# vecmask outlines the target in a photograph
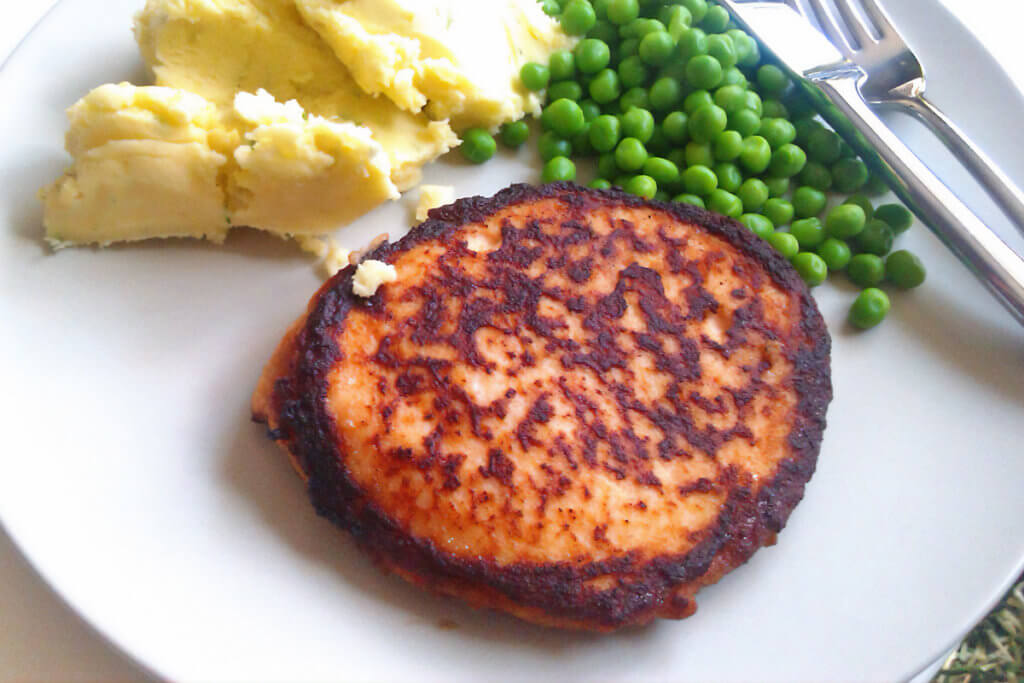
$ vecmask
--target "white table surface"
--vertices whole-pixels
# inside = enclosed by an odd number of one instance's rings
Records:
[[[70,609],[42,582],[18,551],[4,531],[0,527],[0,681],[129,681],[150,680],[150,675],[113,647]],[[962,22],[985,43],[1020,89],[1024,90],[1024,54],[1019,45],[1019,22],[1012,20],[1024,16],[1024,9],[1011,9],[1013,3],[1006,0],[942,0]],[[53,4],[55,0],[0,0],[0,63],[14,50],[21,39]],[[131,18],[125,17],[126,32]],[[96,0],[98,8],[104,6],[100,0]],[[1017,17],[1007,17],[1008,10]]]

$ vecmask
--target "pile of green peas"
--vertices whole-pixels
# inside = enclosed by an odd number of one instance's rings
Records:
[[[600,189],[615,187],[646,198],[688,203],[735,218],[789,259],[798,273],[812,287],[824,282],[829,273],[843,272],[862,290],[850,309],[849,322],[862,330],[877,325],[889,312],[890,299],[878,286],[884,282],[906,290],[922,284],[926,272],[919,258],[904,250],[890,253],[894,238],[912,223],[911,213],[898,203],[874,207],[869,197],[887,190],[845,142],[817,119],[810,105],[779,67],[762,59],[758,43],[733,23],[727,11],[712,0],[542,0],[543,11],[558,18],[565,33],[582,38],[572,51],[555,51],[547,64],[527,63],[519,73],[524,88],[546,94],[537,149],[543,161],[542,182],[577,180],[576,159],[596,158],[596,175],[588,186]],[[494,155],[494,140],[485,130],[473,129],[464,133],[463,154],[478,164]],[[524,120],[503,125],[498,136],[508,147],[520,147],[531,134]]]

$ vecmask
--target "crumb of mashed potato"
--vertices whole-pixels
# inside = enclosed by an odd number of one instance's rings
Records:
[[[420,186],[419,199],[416,208],[415,215],[415,219],[417,223],[425,221],[430,210],[451,203],[455,197],[455,192],[454,187],[445,185],[431,185],[425,184]]]
[[[353,278],[353,293],[361,297],[368,297],[373,296],[381,285],[397,281],[397,272],[394,266],[383,262],[371,259],[361,262],[357,268]]]

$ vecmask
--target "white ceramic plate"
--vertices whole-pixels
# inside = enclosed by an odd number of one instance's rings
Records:
[[[920,225],[900,241],[920,253],[930,268],[930,281],[918,291],[894,296],[894,311],[883,326],[867,334],[853,334],[842,322],[854,290],[840,283],[820,287],[817,298],[833,331],[835,397],[817,474],[778,543],[701,595],[694,618],[604,637],[557,633],[437,599],[377,572],[343,535],[311,512],[301,484],[277,449],[249,419],[248,398],[262,364],[319,283],[307,259],[287,244],[255,233],[239,232],[222,248],[184,241],[53,254],[43,245],[35,192],[63,167],[64,108],[99,82],[144,78],[129,29],[137,1],[64,0],[38,27],[0,73],[0,321],[5,435],[0,462],[0,520],[49,583],[116,644],[161,675],[178,680],[693,680],[898,680],[915,674],[962,636],[1024,567],[1024,334]],[[1024,179],[1024,145],[1015,136],[1024,104],[995,65],[934,0],[892,0],[892,9],[931,69],[934,96],[1019,179]],[[492,192],[514,181],[536,179],[536,162],[525,149],[477,169],[451,160],[430,168],[427,180],[455,184],[460,195]],[[370,214],[343,234],[350,247],[382,232],[400,233],[409,222],[410,205],[397,202]],[[966,177],[914,126],[900,120],[899,129],[943,175],[965,188]],[[1024,241],[994,217],[992,221],[1021,251]],[[971,202],[980,196],[971,186],[962,193]]]

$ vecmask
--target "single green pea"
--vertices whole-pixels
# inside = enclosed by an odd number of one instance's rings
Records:
[[[728,128],[737,132],[746,138],[759,132],[761,124],[761,119],[753,110],[747,109],[743,109],[729,115],[728,122]]]
[[[472,163],[481,164],[492,158],[496,150],[496,143],[494,139],[486,129],[480,128],[471,128],[463,133],[463,140],[460,149],[464,157]]]
[[[632,107],[643,109],[648,109],[650,105],[647,89],[640,87],[634,87],[625,92],[619,99],[619,106],[623,112],[627,111]]]
[[[538,149],[540,157],[544,162],[558,156],[570,156],[572,152],[572,147],[570,141],[560,137],[552,131],[547,131],[541,135],[538,144]]]
[[[525,143],[529,136],[530,131],[527,122],[523,119],[516,121],[507,123],[501,126],[500,135],[503,144],[510,148],[516,148]]]
[[[602,15],[598,8],[597,4],[595,4],[595,9],[598,19],[593,28],[587,33],[587,37],[600,40],[610,46],[619,42],[619,35],[617,27],[606,19],[606,14]]]
[[[632,137],[638,139],[641,143],[646,143],[651,139],[655,125],[655,121],[653,116],[648,110],[632,107],[621,116],[622,134],[625,137]]]
[[[639,15],[640,9],[638,0],[610,0],[606,10],[608,19],[614,24],[621,26],[635,20]]]
[[[712,89],[720,83],[723,73],[722,67],[718,60],[707,54],[693,56],[687,61],[686,70],[687,81],[696,88],[703,89]]]
[[[570,79],[574,77],[575,73],[575,58],[572,52],[565,50],[557,50],[550,55],[548,65],[551,81],[556,82]]]
[[[702,28],[710,34],[724,32],[727,28],[730,18],[727,10],[717,5],[714,5],[709,7],[705,15],[701,21]]]
[[[799,245],[795,237],[787,232],[775,231],[765,238],[782,256],[788,260],[796,256],[799,252]]]
[[[542,171],[541,178],[542,182],[546,183],[558,181],[571,181],[575,179],[576,175],[576,169],[575,164],[568,158],[563,156],[559,156],[551,159],[544,164]]]
[[[713,97],[707,90],[699,89],[688,94],[684,99],[683,108],[684,112],[690,116],[697,110],[706,106],[710,106],[714,104]]]
[[[520,80],[527,89],[533,91],[540,91],[547,87],[550,80],[550,71],[548,67],[534,62],[529,62],[524,64],[520,71]]]
[[[740,155],[740,162],[745,169],[754,174],[758,174],[764,171],[769,167],[772,157],[772,152],[769,143],[762,137],[758,135],[752,135],[743,139],[743,148]]]
[[[591,0],[596,14],[599,19],[599,24],[601,20],[607,20],[607,10],[610,0]]]
[[[711,143],[700,143],[692,141],[687,143],[684,150],[685,158],[685,166],[691,166],[700,165],[710,167],[714,165],[715,160]]]
[[[688,28],[692,23],[692,15],[688,9],[679,4],[668,4],[659,8],[657,16],[658,20],[671,29],[673,23],[682,23],[684,28]]]
[[[824,210],[827,200],[827,198],[824,192],[808,186],[800,186],[794,191],[792,201],[794,208],[796,217],[801,218],[805,218],[817,216]]]
[[[737,63],[742,66],[747,67],[755,67],[760,61],[760,50],[757,41],[751,36],[737,27],[736,28],[731,21],[727,33],[734,43],[737,56]]]
[[[763,100],[762,113],[763,118],[774,118],[783,119],[788,121],[789,115],[788,110],[782,102],[773,98]]]
[[[670,201],[671,195],[665,190],[659,188],[655,194],[654,199],[661,202],[666,202]]]
[[[611,182],[606,179],[602,178],[596,178],[588,183],[588,187],[592,189],[601,190],[606,190],[611,188],[612,186]]]
[[[807,158],[803,149],[793,143],[788,143],[781,146],[772,153],[769,170],[769,174],[774,177],[787,178],[795,176],[801,172],[807,163]]]
[[[833,164],[840,158],[842,140],[834,131],[824,128],[820,128],[810,133],[807,142],[807,152],[810,159],[823,164]]]
[[[708,6],[707,0],[682,0],[681,4],[689,10],[695,23],[703,21],[703,20],[707,13],[709,7]]]
[[[788,192],[790,185],[790,179],[783,177],[768,177],[764,179],[769,191],[770,198],[779,198],[783,196]]]
[[[707,208],[712,211],[734,218],[741,217],[743,210],[743,206],[741,201],[736,195],[721,188],[712,191],[708,197]]]
[[[687,114],[681,111],[674,111],[666,115],[662,123],[662,128],[665,135],[672,143],[679,144],[683,144],[689,139],[688,124],[688,118]]]
[[[855,192],[864,186],[870,176],[869,170],[864,162],[856,158],[844,158],[836,162],[831,168],[834,190],[846,194]]]
[[[638,56],[639,38],[629,38],[622,41],[618,46],[617,53],[620,59],[633,56]]]
[[[591,123],[589,133],[590,142],[594,149],[603,152],[608,152],[614,149],[618,142],[621,136],[621,124],[619,118],[611,115],[600,115]]]
[[[801,184],[814,188],[823,192],[827,191],[832,187],[833,181],[831,173],[827,167],[820,163],[815,161],[808,161],[799,176]]]
[[[673,202],[693,205],[702,209],[706,208],[705,204],[702,198],[696,195],[684,193],[676,196],[672,199]]]
[[[737,192],[737,196],[741,199],[745,211],[755,211],[761,209],[769,198],[769,190],[765,182],[756,178],[748,178],[742,183]]]
[[[613,152],[609,152],[600,155],[598,159],[597,170],[599,176],[608,179],[614,178],[620,171]]]
[[[829,271],[841,271],[846,268],[850,261],[852,256],[851,250],[849,246],[845,241],[830,237],[825,240],[817,247],[817,253],[825,262]]]
[[[609,68],[605,68],[596,75],[589,83],[588,90],[591,97],[597,102],[602,104],[610,102],[618,98],[621,93],[621,88],[617,72]]]
[[[627,185],[632,176],[628,174],[623,174],[616,176],[612,182],[613,186],[622,189]]]
[[[554,132],[561,137],[566,138],[572,137],[582,131],[586,123],[583,114],[582,110],[577,102],[566,98],[560,98],[547,105],[542,112],[541,121],[543,127]]]
[[[762,210],[764,215],[770,219],[776,226],[788,225],[794,219],[794,208],[791,202],[785,199],[778,197],[774,197],[767,200],[764,205]]]
[[[743,181],[743,175],[739,168],[736,164],[729,162],[720,162],[714,165],[713,169],[718,179],[718,183],[720,188],[728,192],[736,194],[741,186]]]
[[[707,54],[707,35],[701,28],[693,27],[680,35],[677,41],[676,56],[681,60],[685,62],[695,56]]]
[[[869,198],[863,194],[853,194],[846,199],[843,203],[846,204],[853,204],[858,206],[861,208],[865,215],[866,220],[871,220],[874,216],[874,208],[870,198]]]
[[[631,137],[626,137],[618,143],[615,149],[615,158],[619,168],[626,171],[638,171],[642,168],[648,157],[647,151],[643,144],[639,139]]]
[[[740,216],[738,220],[749,228],[755,234],[763,239],[765,239],[774,232],[774,226],[771,220],[764,215],[753,213],[745,213]]]
[[[648,34],[654,32],[667,32],[667,27],[663,23],[656,19],[647,17],[639,17],[620,29],[620,35],[626,38],[632,38],[641,39]]]
[[[789,85],[789,79],[783,70],[777,66],[772,64],[765,64],[758,68],[756,75],[757,82],[763,93],[770,96],[776,96],[784,92]]]
[[[687,94],[693,90],[686,81],[686,62],[674,58],[672,61],[658,69],[656,78],[668,77],[678,82],[682,91]]]
[[[622,86],[628,88],[642,87],[646,82],[649,76],[649,69],[637,55],[627,57],[620,62],[617,69]]]
[[[814,105],[806,95],[799,89],[793,89],[782,98],[790,113],[791,119],[795,120],[809,117],[813,117],[816,113]]]
[[[597,153],[590,142],[589,135],[589,131],[591,126],[590,122],[586,122],[583,129],[578,133],[570,138],[570,142],[572,147],[572,152],[575,157],[582,158],[593,156]]]
[[[712,192],[718,188],[718,179],[714,172],[707,166],[699,165],[690,165],[682,174],[683,184],[687,193],[700,196],[709,196]]]
[[[846,273],[851,282],[860,287],[872,287],[882,282],[885,274],[885,269],[883,261],[878,255],[863,253],[852,257],[847,266]]]
[[[908,250],[899,250],[891,253],[885,261],[885,275],[887,280],[902,289],[911,289],[921,285],[925,281],[926,271],[921,259]]]
[[[811,135],[816,131],[825,127],[819,121],[813,118],[798,118],[793,120],[794,127],[796,131],[796,142],[801,145],[806,145]]]
[[[755,92],[751,90],[748,90],[745,96],[747,101],[746,104],[747,108],[753,110],[758,116],[763,118],[763,103],[759,95]]]
[[[602,113],[599,104],[590,99],[587,99],[579,102],[580,107],[583,112],[585,121],[589,123],[595,119]]]
[[[749,86],[749,83],[741,70],[734,66],[723,71],[723,75],[719,87],[730,86],[739,86],[745,89]]]
[[[646,63],[653,66],[661,66],[668,62],[676,47],[675,41],[667,31],[652,31],[643,36],[638,47],[638,56]]]
[[[659,77],[651,86],[648,95],[651,107],[657,111],[665,111],[674,108],[682,99],[683,93],[678,81],[670,77]]]
[[[631,178],[624,188],[629,193],[649,199],[654,197],[658,189],[656,181],[649,176],[640,174]]]
[[[828,268],[826,262],[817,253],[802,251],[792,258],[792,263],[795,269],[808,286],[813,287],[817,286],[823,283],[827,277],[828,273]]]
[[[743,138],[737,131],[725,130],[718,135],[715,139],[713,147],[715,158],[720,161],[732,161],[738,158],[743,148]]]
[[[790,232],[797,240],[802,249],[813,249],[819,245],[824,241],[826,236],[825,229],[821,221],[816,217],[810,217],[793,221],[790,227]]]
[[[846,240],[858,235],[865,227],[867,220],[862,208],[855,204],[841,204],[832,208],[826,216],[825,225],[828,235],[835,238]]]
[[[773,150],[777,150],[784,145],[794,142],[796,132],[792,123],[782,118],[766,117],[762,119],[759,135],[766,139]]]
[[[575,101],[581,100],[583,96],[583,90],[581,85],[577,81],[568,81],[553,82],[549,87],[547,93],[547,102],[553,102],[559,99],[567,99]]]
[[[707,40],[708,50],[708,54],[716,59],[719,63],[723,70],[735,66],[737,62],[737,56],[735,46],[732,40],[726,35],[719,35],[709,35]]]
[[[900,234],[906,231],[913,224],[913,215],[907,208],[899,204],[892,203],[878,206],[875,212],[875,218],[885,222],[892,230],[896,234]]]
[[[712,104],[698,109],[691,114],[689,120],[689,131],[691,139],[698,142],[709,142],[715,139],[727,126],[727,114],[722,108]]]
[[[558,16],[562,10],[561,4],[556,0],[543,0],[541,4],[542,11],[549,16]]]
[[[678,167],[671,161],[662,157],[649,157],[644,164],[642,168],[643,174],[654,179],[659,187],[666,186],[676,182],[679,178],[680,174]]]
[[[746,107],[746,91],[741,85],[725,85],[719,87],[714,94],[714,102],[728,113],[733,113]]]
[[[579,42],[575,50],[575,64],[582,74],[595,74],[608,66],[611,55],[609,45],[602,41],[592,38],[587,38]]]
[[[894,232],[887,223],[882,220],[876,218],[867,222],[864,228],[854,239],[854,244],[857,249],[862,252],[879,256],[883,256],[891,250],[894,239]]]
[[[589,0],[569,0],[560,16],[560,24],[563,31],[567,34],[573,36],[583,36],[595,25],[597,19],[596,14]]]
[[[883,291],[873,287],[869,287],[860,293],[851,306],[848,319],[852,326],[862,329],[869,329],[879,324],[886,316],[891,308],[891,302],[887,294]]]
[[[868,196],[877,196],[882,195],[889,191],[889,187],[885,180],[876,174],[872,173],[865,185],[861,188],[861,192]]]

